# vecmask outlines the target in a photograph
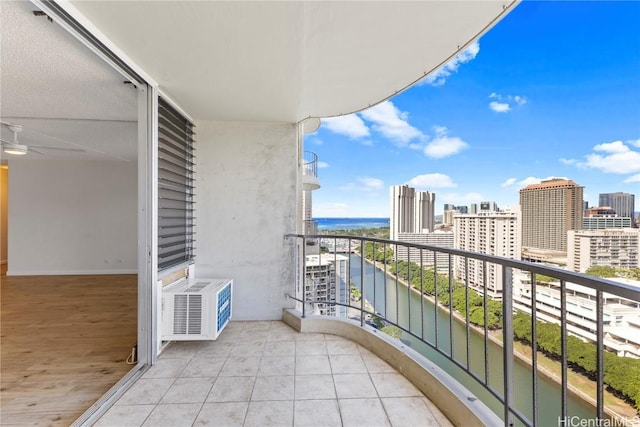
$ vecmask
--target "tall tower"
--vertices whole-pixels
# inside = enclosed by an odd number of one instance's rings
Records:
[[[603,193],[599,194],[599,206],[602,207],[607,206],[612,208],[619,217],[629,217],[634,218],[635,197],[634,194],[619,192],[614,193]]]
[[[487,211],[474,214],[459,214],[454,217],[454,248],[478,253],[494,255],[515,259],[521,259],[520,213],[517,209],[502,212],[498,211]],[[485,289],[485,279],[487,294],[492,298],[501,300],[503,285],[503,267],[493,263],[484,263],[483,261],[454,256],[454,273],[456,278],[470,284],[471,288],[482,294]]]
[[[435,193],[417,191],[413,188],[406,185],[401,186],[392,186],[390,189],[391,208],[390,215],[390,240],[397,240],[399,233],[414,233],[429,232],[434,230],[435,216]]]
[[[522,212],[522,248],[527,248],[562,252],[567,253],[567,230],[582,230],[582,193],[584,188],[569,179],[550,179],[537,184],[532,184],[520,190],[520,208]]]
[[[583,188],[571,180],[561,179],[550,179],[537,184],[530,185],[520,190],[520,203],[522,219],[522,243],[523,249],[545,250],[562,252],[567,253],[567,230],[582,230],[583,200]]]

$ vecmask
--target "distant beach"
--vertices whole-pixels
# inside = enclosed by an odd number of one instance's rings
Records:
[[[389,218],[314,218],[318,223],[318,228],[320,231],[327,230],[349,230],[365,228],[372,228],[389,227]]]

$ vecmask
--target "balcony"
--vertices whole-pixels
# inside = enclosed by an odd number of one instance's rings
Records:
[[[341,293],[339,299],[318,300],[316,295],[305,295],[299,282],[288,296],[297,306],[283,311],[282,321],[233,321],[216,342],[173,342],[131,388],[123,394],[95,425],[208,425],[382,425],[401,426],[422,424],[435,425],[549,425],[549,419],[591,418],[616,420],[617,425],[633,425],[635,412],[624,412],[620,403],[605,390],[605,360],[610,361],[611,351],[633,354],[639,343],[615,340],[604,324],[607,299],[640,304],[637,290],[629,286],[527,262],[419,244],[357,237],[288,235],[289,243],[303,249],[306,239],[316,239],[326,248],[336,248],[351,257],[340,281],[352,284],[352,295]],[[570,370],[570,351],[578,328],[567,314],[573,283],[593,291],[596,317],[591,324],[596,370],[591,397],[575,385],[576,374]],[[494,264],[501,266],[504,297],[498,316],[484,289],[474,290],[468,285],[461,291],[455,288],[453,262],[444,280],[435,266],[424,266],[426,252],[457,258],[468,278],[470,261],[480,261],[485,272]],[[531,336],[536,337],[540,319],[559,323],[560,371],[554,372],[538,353],[537,339],[533,340],[527,357],[522,346],[514,341],[516,309],[531,310]],[[556,320],[537,311],[535,299],[537,274],[558,278],[560,303]],[[404,272],[398,269],[402,262],[388,257],[389,250],[395,252],[404,245],[415,267]],[[449,301],[454,301],[463,294],[465,313],[449,310]],[[366,252],[387,254],[385,259],[368,260],[358,254],[364,246]],[[433,289],[429,291],[425,273],[434,275]],[[392,338],[385,326],[397,328],[401,333]],[[576,412],[576,400],[584,406]],[[354,298],[353,287],[360,293]]]
[[[640,349],[640,342],[613,341],[606,322],[611,300],[619,299],[635,307],[640,301],[638,289],[631,285],[600,279],[547,266],[489,255],[411,243],[358,237],[325,236],[289,236],[298,245],[304,245],[307,238],[319,239],[322,247],[339,249],[350,257],[350,264],[341,280],[351,284],[352,298],[333,301],[305,301],[298,292],[290,294],[303,320],[309,318],[317,304],[341,305],[346,320],[380,333],[389,327],[396,328],[399,338],[394,344],[403,352],[413,348],[423,358],[434,361],[488,407],[494,411],[498,425],[550,425],[564,419],[610,420],[618,425],[636,425],[638,419],[634,408],[605,391],[614,384],[612,368],[618,363],[628,364],[628,373],[635,372],[633,354]],[[594,294],[592,316],[588,322],[576,323],[568,310],[575,303],[572,289],[579,285]],[[535,275],[554,277],[558,283],[557,309],[553,318],[545,314]],[[487,271],[497,266],[502,270],[494,279],[503,290],[501,302],[490,300],[490,291],[481,284],[487,282]],[[442,388],[419,388],[457,425],[468,424],[442,406],[437,398]],[[553,323],[557,364],[538,351],[550,351],[542,336]],[[442,275],[437,265],[427,265],[424,260],[445,254],[449,259],[449,270]],[[579,371],[582,356],[592,362],[591,381],[571,369],[577,365]],[[481,264],[477,289],[470,286],[470,266],[476,262]],[[626,313],[624,324],[633,325],[640,317],[640,311]],[[417,387],[424,373],[412,373],[399,368]],[[390,256],[401,252],[411,254],[407,261]],[[464,400],[468,394],[458,392],[452,399]],[[345,319],[325,317],[325,322],[341,322]],[[635,377],[628,380],[635,385],[640,379]]]
[[[318,178],[318,159],[317,154],[309,151],[305,151],[304,154],[302,179],[303,181],[303,191],[311,191],[316,190],[320,188],[320,184]]]
[[[158,362],[143,375],[96,424],[96,426],[145,425],[288,426],[335,426],[382,425],[399,427],[411,425],[448,426],[452,425],[436,406],[402,375],[363,346],[337,335],[320,333],[300,333],[282,321],[231,322],[218,340],[213,342],[176,342],[163,352]],[[289,321],[294,323],[295,317],[289,316]]]

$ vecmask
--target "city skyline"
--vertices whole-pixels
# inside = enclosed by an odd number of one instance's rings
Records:
[[[584,188],[584,200],[597,206],[600,193],[626,192],[636,195],[635,211],[640,211],[640,122],[640,35],[633,29],[640,17],[640,2],[529,2],[525,1],[479,40],[466,48],[457,58],[415,86],[376,106],[355,114],[325,119],[318,131],[305,137],[305,149],[318,153],[320,189],[314,193],[314,217],[389,217],[389,190],[390,186],[407,184],[421,191],[436,193],[436,214],[442,214],[444,204],[468,205],[482,201],[494,201],[502,208],[518,205],[519,190],[529,184],[553,177],[571,179]]]

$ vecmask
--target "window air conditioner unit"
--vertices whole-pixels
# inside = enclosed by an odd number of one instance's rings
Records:
[[[233,280],[227,279],[208,279],[190,278],[166,286],[162,292],[162,315],[161,334],[162,340],[172,341],[189,340],[215,340],[231,319],[232,311],[232,294]]]

